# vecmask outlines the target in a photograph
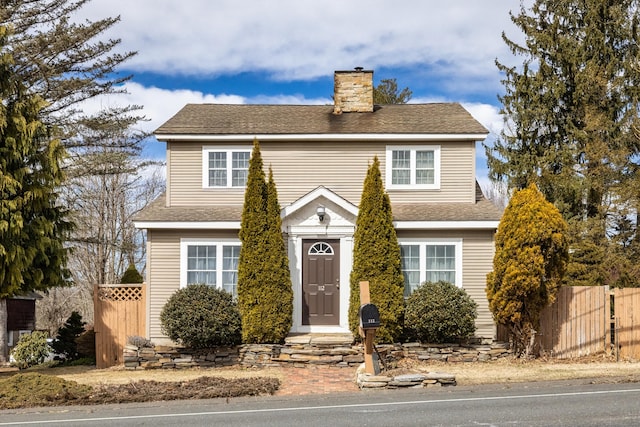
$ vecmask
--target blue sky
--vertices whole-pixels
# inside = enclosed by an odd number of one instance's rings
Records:
[[[489,143],[502,128],[497,97],[503,90],[494,60],[516,65],[519,59],[512,56],[501,39],[504,30],[510,38],[518,40],[522,37],[509,18],[510,8],[518,9],[519,2],[499,0],[455,0],[447,2],[428,0],[370,0],[364,3],[339,0],[193,0],[91,0],[80,12],[78,19],[94,19],[119,15],[122,20],[104,36],[122,39],[120,50],[139,52],[119,71],[133,74],[133,79],[125,85],[129,94],[96,100],[86,107],[87,111],[109,104],[135,104],[144,106],[143,114],[150,120],[140,126],[151,132],[187,103],[210,102],[219,103],[330,104],[333,90],[333,72],[361,66],[374,71],[374,84],[385,78],[396,78],[400,87],[409,87],[413,92],[412,102],[460,102],[491,132]],[[149,140],[145,154],[151,157],[164,159],[164,144]],[[486,175],[486,162],[481,147],[477,157],[477,174],[482,181]]]

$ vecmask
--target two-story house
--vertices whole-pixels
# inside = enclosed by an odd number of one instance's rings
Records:
[[[293,332],[348,332],[349,277],[352,264],[353,236],[364,179],[373,157],[378,156],[401,248],[407,295],[423,281],[447,280],[465,289],[479,305],[476,336],[491,340],[495,330],[485,295],[486,274],[492,269],[493,239],[501,214],[481,193],[475,177],[475,142],[484,139],[489,132],[458,103],[373,105],[373,72],[359,69],[335,72],[334,105],[235,105],[207,104],[187,105],[154,132],[158,139],[166,143],[167,169],[166,192],[136,217],[135,226],[147,230],[147,336],[157,343],[167,339],[161,332],[159,315],[165,302],[176,290],[190,283],[207,283],[235,293],[240,242],[238,238],[249,161],[254,137],[259,141],[265,167],[272,167],[282,209],[282,229],[287,243],[294,298]]]

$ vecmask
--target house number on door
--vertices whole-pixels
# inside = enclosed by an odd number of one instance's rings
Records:
[[[317,290],[320,291],[324,291],[325,289],[325,285],[318,285]]]

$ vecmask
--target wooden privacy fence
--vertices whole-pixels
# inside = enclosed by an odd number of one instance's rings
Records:
[[[561,287],[555,302],[542,311],[540,327],[536,337],[536,344],[542,353],[556,358],[570,358],[609,352],[613,349],[618,359],[627,360],[640,360],[640,288],[630,288],[609,290],[608,286],[585,286],[581,287]],[[508,341],[508,330],[498,325],[497,337],[498,341]]]
[[[618,359],[629,359],[640,360],[640,288],[614,289],[615,319],[615,341]]]
[[[146,284],[120,284],[118,285],[98,285],[94,287],[94,325],[96,344],[96,368],[104,368],[123,364],[123,350],[128,336],[144,336],[146,330],[145,323],[146,311]]]
[[[541,314],[541,322],[536,341],[542,353],[559,358],[571,358],[606,352],[610,347],[610,294],[607,286],[576,286],[560,288],[554,303],[543,310]]]

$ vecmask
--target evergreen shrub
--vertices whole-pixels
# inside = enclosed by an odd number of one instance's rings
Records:
[[[448,282],[441,281],[436,283],[426,282],[417,288],[408,298],[406,302],[405,321],[405,330],[410,336],[423,342],[434,343],[452,343],[462,341],[470,337],[475,331],[475,320],[477,316],[477,305],[465,291]]]
[[[556,206],[545,199],[534,183],[530,186],[515,192],[503,214],[495,236],[495,252],[493,262],[493,271],[487,275],[486,293],[490,309],[496,322],[508,328],[515,356],[534,356],[534,334],[539,328],[540,314],[543,309],[554,301],[564,276],[569,258],[567,231],[569,227]]]
[[[30,334],[25,334],[21,336],[19,341],[13,349],[11,353],[15,361],[15,365],[22,369],[42,364],[51,352],[51,348],[47,342],[47,334],[42,331],[35,331]]]
[[[134,264],[130,263],[127,269],[122,276],[120,282],[122,284],[139,284],[144,281],[142,275],[138,271]]]
[[[192,284],[175,292],[168,300],[161,312],[160,316],[162,332],[174,341],[190,348],[206,348],[218,346],[239,344],[241,340],[241,318],[236,304],[233,300],[231,295],[225,291],[205,284]]]
[[[82,316],[77,311],[73,311],[63,326],[59,328],[58,333],[55,339],[50,345],[59,356],[58,357],[68,361],[71,360],[77,359],[79,356],[76,339],[85,331],[84,325],[85,327],[86,322],[82,321]]]

